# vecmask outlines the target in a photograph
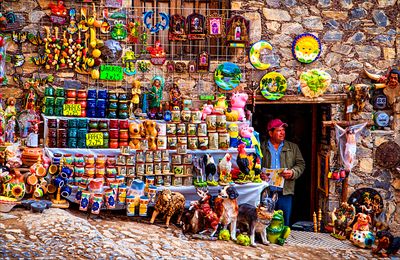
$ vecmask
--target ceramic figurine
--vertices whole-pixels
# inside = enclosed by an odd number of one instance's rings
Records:
[[[217,173],[217,170],[215,162],[213,156],[210,154],[205,154],[203,157],[203,161],[205,168],[204,168],[207,181],[207,184],[211,186],[217,186],[219,177]]]
[[[231,158],[232,160],[232,155],[228,153],[227,152],[223,158],[222,158],[218,164],[219,178],[219,185],[224,186],[222,185],[226,185],[232,181],[230,173],[232,169],[232,165]]]
[[[230,237],[232,240],[236,240],[236,228],[239,210],[237,198],[238,198],[239,194],[234,186],[228,185],[221,189],[217,197],[214,201],[214,205],[215,211],[224,229],[227,229],[228,225],[230,225]]]
[[[238,119],[239,121],[246,120],[246,118],[244,110],[246,103],[248,99],[248,95],[245,93],[239,93],[237,92],[233,94],[231,98],[231,109],[239,112],[239,115]]]
[[[247,149],[253,147],[252,141],[253,131],[254,133],[254,128],[249,126],[248,124],[242,124],[239,129],[240,136],[241,138],[241,142],[245,144]]]
[[[135,122],[131,122],[129,125],[130,140],[129,145],[132,149],[136,149],[134,150],[140,149],[141,131],[142,125]]]
[[[125,64],[125,68],[123,70],[126,75],[131,76],[136,74],[135,64],[136,60],[136,56],[134,52],[130,49],[127,49],[124,54],[122,58],[122,62]]]
[[[38,133],[39,129],[39,124],[42,123],[40,120],[30,120],[31,125],[27,139],[27,146],[30,147],[38,147],[39,137]]]
[[[134,80],[132,84],[132,87],[131,92],[132,96],[130,105],[129,114],[130,119],[131,119],[135,118],[134,113],[135,110],[139,107],[141,91],[141,85],[140,81],[136,80]]]
[[[7,100],[7,106],[5,112],[4,110],[6,117],[8,117],[15,116],[17,112],[16,111],[15,103],[16,101],[14,97],[9,97]]]
[[[51,23],[63,25],[66,21],[67,14],[67,10],[64,4],[64,1],[57,0],[57,4],[51,3],[50,2],[49,6],[51,10],[51,15],[50,20],[53,22]]]
[[[7,197],[14,198],[18,200],[22,199],[25,194],[26,190],[24,179],[24,175],[21,174],[18,169],[14,168],[13,170],[12,179],[6,183],[3,183],[3,194]]]
[[[228,127],[228,131],[230,138],[230,147],[237,148],[239,144],[240,137],[239,136],[239,128],[237,124],[233,123],[230,123]]]
[[[139,31],[140,23],[136,21],[132,21],[128,23],[128,35],[127,42],[129,43],[133,43],[137,44],[139,39]]]
[[[352,232],[350,236],[350,241],[355,245],[362,248],[371,248],[375,240],[375,238],[373,234],[370,230],[369,226],[371,222],[371,219],[369,215],[362,213],[358,213],[356,217],[356,221],[352,228]]]
[[[202,121],[206,120],[207,115],[208,115],[212,114],[214,106],[210,103],[208,103],[203,105],[202,114]]]
[[[256,162],[260,159],[259,158],[256,153],[253,152],[247,153],[245,149],[245,145],[246,144],[242,143],[238,145],[238,153],[236,161],[241,173],[239,180],[236,182],[246,182],[253,181],[256,177],[260,175],[261,171],[262,170],[258,168],[260,167],[255,167],[259,164]]]
[[[223,94],[219,94],[217,98],[217,100],[215,104],[214,105],[214,112],[220,114],[224,114],[227,108],[228,108],[228,104],[226,100],[226,96]]]
[[[357,114],[358,114],[363,111],[366,102],[369,100],[370,96],[370,89],[371,89],[370,85],[364,84],[357,84],[353,85],[348,85],[345,87],[346,93],[347,91],[353,100],[355,105],[355,109],[353,111]]]
[[[332,222],[327,225],[332,227],[332,231],[331,235],[336,238],[341,239],[346,239],[346,238],[350,232],[351,229],[350,224],[354,221],[356,213],[356,209],[355,208],[352,204],[348,204],[347,202],[343,202],[339,208],[334,210],[331,214],[331,221]]]
[[[174,107],[177,106],[180,110],[182,107],[182,95],[177,84],[173,84],[173,86],[171,90],[170,89],[169,98],[170,105]]]
[[[199,210],[205,224],[204,227],[205,229],[199,233],[203,233],[207,231],[207,229],[211,229],[212,231],[209,237],[213,237],[216,233],[219,225],[220,219],[216,212],[214,211],[213,210],[210,204],[211,195],[208,191],[208,189],[204,190],[197,188],[196,189],[197,193],[200,197],[200,199],[192,204],[194,208]]]
[[[5,133],[6,123],[3,113],[0,112],[0,145],[2,145],[4,143],[5,139]]]
[[[147,50],[150,54],[151,58],[150,60],[153,65],[163,65],[166,60],[166,54],[164,50],[161,46],[161,42],[158,40],[156,40],[155,45],[154,47],[147,47]]]
[[[390,257],[390,255],[396,255],[399,250],[400,246],[400,237],[395,237],[388,231],[378,231],[376,234],[376,238],[378,242],[378,246],[371,251],[375,254],[379,254],[383,257]],[[383,248],[386,252],[380,252]]]
[[[33,87],[30,87],[26,96],[25,109],[28,110],[35,110],[36,106],[37,96]]]
[[[158,132],[157,131],[156,126],[157,128],[156,121],[151,120],[147,120],[143,122],[142,135],[142,137],[146,138],[148,141],[148,149],[151,150],[155,150],[157,149],[156,140]]]
[[[161,110],[160,109],[161,103],[163,97],[163,93],[164,85],[165,81],[163,77],[159,76],[154,76],[151,82],[151,88],[149,93],[148,93],[150,104],[149,103],[150,112],[155,114],[156,113]]]
[[[7,123],[5,131],[5,142],[14,143],[15,141],[15,135],[16,119],[14,115],[7,121]]]
[[[284,225],[284,218],[283,214],[284,214],[282,210],[278,210],[273,212],[275,213],[273,214],[271,223],[267,229],[267,233],[268,233],[267,237],[269,242],[281,245],[283,245],[290,234],[290,229],[289,227]]]
[[[400,87],[399,81],[400,83],[400,71],[397,69],[390,69],[386,76],[382,76],[370,73],[369,72],[365,70],[366,75],[371,79],[378,82],[377,84],[374,84],[376,90],[377,89],[384,88],[383,92],[387,97],[389,105],[393,105],[397,96],[398,96],[399,91]]]
[[[111,37],[112,39],[120,41],[125,39],[127,36],[128,35],[126,27],[123,22],[122,20],[117,20],[114,22],[114,26],[111,29]]]
[[[177,192],[172,192],[168,189],[165,189],[158,193],[158,194],[153,214],[150,221],[153,224],[158,214],[161,213],[166,216],[166,225],[168,228],[170,221],[171,217],[176,213],[178,214],[178,218],[177,223],[179,223],[185,207],[185,197],[181,193]]]

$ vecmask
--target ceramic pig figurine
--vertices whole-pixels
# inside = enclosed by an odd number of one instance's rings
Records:
[[[204,121],[206,119],[207,115],[210,115],[212,113],[213,109],[214,108],[212,104],[205,104],[203,105],[202,114],[202,120]]]
[[[235,92],[231,98],[231,109],[239,112],[239,116],[238,120],[241,121],[242,121],[246,120],[245,111],[244,113],[244,108],[248,99],[248,95],[245,93],[241,93]]]

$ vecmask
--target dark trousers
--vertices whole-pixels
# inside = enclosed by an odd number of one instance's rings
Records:
[[[283,195],[281,191],[278,191],[278,200],[275,205],[275,210],[282,210],[284,214],[284,224],[287,226],[289,226],[292,209],[292,205],[293,195]]]

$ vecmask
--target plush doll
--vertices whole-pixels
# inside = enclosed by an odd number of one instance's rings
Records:
[[[248,97],[249,96],[245,93],[239,93],[235,92],[231,98],[231,109],[239,112],[239,117],[238,119],[239,121],[246,120],[246,118],[244,110]]]
[[[240,127],[240,132],[241,140],[246,146],[246,148],[251,148],[252,146],[252,137],[254,129],[255,128],[251,127],[247,124],[242,124]]]
[[[202,116],[202,117],[203,122],[206,118],[208,114],[209,115],[212,113],[213,109],[213,105],[211,104],[205,104],[203,105]]]
[[[130,141],[129,146],[133,149],[140,149],[141,130],[141,124],[139,124],[135,122],[131,122],[129,125]]]
[[[157,125],[155,121],[151,120],[147,120],[143,122],[143,129],[142,136],[145,137],[148,141],[148,149],[151,150],[156,150],[157,148],[156,139],[158,132],[156,126],[157,128]]]

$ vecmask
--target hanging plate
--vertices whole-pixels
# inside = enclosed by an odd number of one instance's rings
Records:
[[[348,200],[348,203],[354,205],[357,213],[363,212],[367,211],[373,211],[376,216],[378,216],[381,212],[382,214],[383,206],[383,201],[381,196],[378,192],[378,191],[372,188],[360,188],[353,192],[350,196]],[[364,211],[363,210],[364,207]]]
[[[331,76],[326,72],[322,70],[318,69],[312,69],[302,73],[300,76],[300,87],[302,92],[304,96],[313,98],[318,97],[324,94],[327,89],[330,85],[331,81]]]
[[[271,72],[266,74],[265,74],[260,81],[260,87],[261,93],[266,99],[271,100],[277,100],[283,97],[285,92],[287,88],[287,82],[284,76],[281,74],[277,72]]]
[[[375,154],[375,158],[378,165],[384,168],[389,169],[393,168],[400,164],[400,156],[399,158],[400,151],[400,147],[397,143],[392,141],[388,141],[378,146]]]
[[[312,34],[308,33],[304,33],[297,36],[294,40],[292,44],[292,52],[295,59],[300,62],[308,64],[313,62],[319,58],[321,51],[321,45],[320,41],[317,37]]]
[[[227,62],[220,64],[215,71],[214,76],[215,83],[223,90],[228,91],[232,90],[238,86],[242,77],[242,74],[240,68],[235,64],[230,62]]]
[[[263,63],[260,59],[261,52],[265,49],[272,50],[272,45],[268,42],[264,40],[260,40],[252,45],[250,48],[249,54],[249,58],[250,62],[255,69],[261,70],[265,70],[269,68],[271,64],[267,63]]]

